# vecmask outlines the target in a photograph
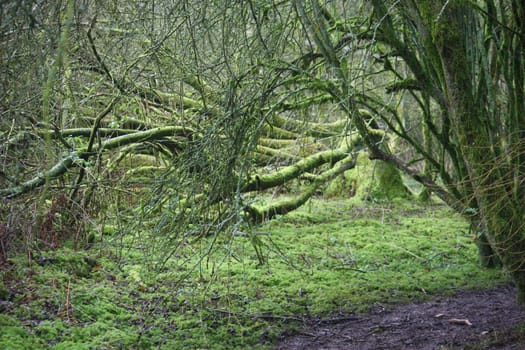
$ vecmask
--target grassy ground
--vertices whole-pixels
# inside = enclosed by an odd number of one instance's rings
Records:
[[[312,201],[300,210],[256,228],[253,233],[206,239],[193,243],[189,241],[161,268],[147,269],[156,258],[149,253],[146,261],[142,249],[143,243],[130,232],[123,237],[107,237],[88,251],[75,251],[65,248],[54,251],[33,253],[31,259],[20,255],[1,269],[0,300],[0,348],[11,349],[88,349],[211,348],[216,349],[269,348],[284,331],[301,327],[303,319],[314,317],[334,317],[342,313],[365,311],[376,303],[386,304],[428,298],[436,294],[451,292],[458,288],[483,288],[507,281],[502,272],[478,269],[475,247],[465,222],[447,208],[439,205],[420,206],[406,202],[391,204],[377,204],[318,199]],[[208,251],[213,241],[215,248],[210,256],[202,258],[202,253]],[[260,243],[258,251],[252,247],[254,239]]]

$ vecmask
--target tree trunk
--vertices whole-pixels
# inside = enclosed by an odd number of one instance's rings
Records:
[[[494,117],[486,106],[489,96],[479,91],[475,85],[477,77],[472,74],[478,63],[471,51],[478,50],[480,55],[484,54],[482,47],[476,47],[477,43],[468,36],[480,30],[474,17],[473,9],[462,3],[449,1],[445,3],[426,2],[428,6],[434,9],[431,20],[440,19],[434,23],[435,42],[439,50],[445,76],[446,92],[448,103],[448,110],[453,130],[467,166],[469,180],[472,186],[474,196],[478,204],[482,222],[486,224],[487,229],[486,236],[488,242],[501,258],[503,265],[510,273],[518,289],[518,303],[525,306],[525,247],[524,206],[522,196],[516,196],[512,184],[523,181],[515,164],[520,164],[512,157],[520,157],[519,152],[505,155],[498,140],[494,141],[492,126]],[[514,149],[524,148],[519,143],[515,143]]]
[[[471,218],[471,231],[474,235],[474,239],[478,250],[478,255],[480,262],[480,266],[486,268],[490,268],[501,267],[501,260],[497,253],[493,250],[491,245],[487,236],[488,232],[487,224],[482,220],[480,218],[479,214]]]
[[[486,220],[489,234],[487,236],[489,241],[500,257],[503,265],[513,278],[518,290],[517,298],[518,302],[521,306],[525,306],[525,245],[524,208],[523,204],[519,203],[508,202],[502,205],[501,198],[507,199],[506,193],[501,193],[502,197],[495,197],[499,191],[494,191],[493,195],[489,196],[483,206],[485,211],[484,218]]]

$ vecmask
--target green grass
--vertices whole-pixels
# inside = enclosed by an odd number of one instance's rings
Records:
[[[219,237],[209,257],[199,258],[209,248],[213,238],[183,244],[171,260],[157,270],[146,269],[158,258],[150,254],[146,259],[142,243],[132,233],[124,237],[126,248],[103,241],[89,251],[73,251],[65,248],[58,251],[35,253],[32,260],[20,256],[11,260],[12,264],[1,271],[0,298],[0,348],[11,349],[145,349],[206,348],[220,349],[269,348],[284,330],[297,329],[302,326],[301,320],[311,317],[329,317],[346,312],[365,312],[377,302],[385,305],[450,293],[460,288],[484,288],[508,281],[501,271],[479,269],[477,264],[476,249],[466,223],[447,208],[436,204],[423,206],[403,201],[392,204],[374,204],[343,200],[318,200],[310,202],[302,209],[255,228],[253,234]],[[251,243],[257,239],[261,248],[257,254]]]

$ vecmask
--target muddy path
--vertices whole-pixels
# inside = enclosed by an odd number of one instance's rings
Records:
[[[483,349],[518,350],[525,349],[525,335],[522,326],[520,331],[513,327],[525,321],[525,310],[517,307],[515,300],[515,288],[507,285],[487,290],[469,291],[460,291],[452,296],[437,297],[427,302],[405,304],[389,308],[378,305],[372,313],[365,315],[348,315],[330,320],[314,321],[306,328],[296,334],[285,336],[275,348],[276,350],[301,349],[310,349],[403,350],[470,349]]]

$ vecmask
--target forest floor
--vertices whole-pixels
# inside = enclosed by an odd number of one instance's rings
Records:
[[[286,337],[277,345],[276,350],[301,349],[312,349],[397,350],[408,350],[463,349],[467,350],[484,349],[515,350],[525,349],[525,334],[523,330],[523,322],[525,322],[525,310],[516,307],[515,290],[512,286],[505,285],[486,290],[460,291],[456,295],[436,298],[426,302],[419,302],[400,305],[389,309],[377,304],[375,311],[365,315],[349,315],[331,320],[313,320],[308,328]]]
[[[479,269],[476,247],[467,222],[441,203],[387,202],[367,202],[337,199],[315,199],[300,209],[256,227],[248,234],[223,235],[197,238],[173,235],[159,236],[133,226],[137,214],[114,219],[115,225],[94,228],[96,241],[75,250],[69,240],[60,247],[46,250],[36,244],[0,263],[0,349],[211,349],[216,350],[249,349],[372,349],[435,350],[525,349],[525,313],[516,308],[514,288],[510,286],[508,274],[500,269]],[[172,257],[159,265],[164,253]]]

